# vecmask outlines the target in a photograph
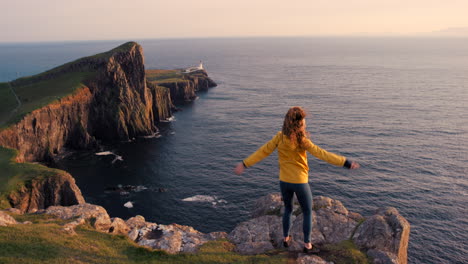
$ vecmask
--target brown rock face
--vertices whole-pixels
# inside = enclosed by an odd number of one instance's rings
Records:
[[[90,109],[90,117],[89,121],[91,134],[97,138],[104,141],[115,140],[125,141],[137,136],[144,135],[149,135],[156,131],[155,120],[153,113],[153,96],[146,84],[143,51],[140,45],[134,43],[121,51],[117,48],[106,62],[104,66],[99,68],[96,79],[92,80],[88,84],[93,93],[93,98]]]
[[[85,202],[80,190],[76,185],[73,177],[67,173],[63,172],[56,175],[42,178],[35,178],[28,182],[22,187],[15,191],[9,194],[8,199],[12,207],[16,208],[24,212],[34,212],[38,210],[46,208],[53,205],[62,205],[66,206],[71,205],[81,204]]]
[[[389,260],[396,259],[399,264],[407,264],[407,251],[409,240],[410,225],[408,221],[398,213],[396,209],[392,207],[382,208],[376,211],[376,214],[366,219],[359,227],[352,238],[356,245],[364,249],[368,250],[368,254],[373,255],[375,258],[379,256]],[[382,261],[382,263],[390,263],[387,261]]]
[[[92,95],[88,87],[83,87],[74,94],[60,100],[56,103],[50,104],[42,108],[38,109],[27,115],[18,123],[0,132],[0,145],[19,150],[19,153],[16,159],[18,162],[31,161],[37,161],[48,162],[52,160],[52,156],[57,153],[66,145],[76,148],[87,148],[95,145],[95,140],[88,131],[88,126],[89,110],[92,99]]]

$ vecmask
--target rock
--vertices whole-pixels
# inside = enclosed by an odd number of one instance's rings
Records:
[[[0,226],[4,226],[18,224],[18,222],[12,217],[8,214],[2,211],[0,211]]]
[[[191,253],[196,252],[201,245],[211,240],[209,235],[200,232],[188,226],[184,226],[176,224],[166,225],[158,225],[154,224],[140,229],[138,237],[136,240],[139,245],[146,246],[151,248],[164,250],[172,254],[182,252]]]
[[[4,211],[7,211],[14,214],[22,215],[23,213],[22,211],[16,208],[9,208]]]
[[[108,232],[111,225],[111,221],[109,216],[104,208],[100,206],[85,203],[85,204],[76,205],[67,207],[61,206],[52,206],[46,209],[46,213],[62,219],[66,219],[77,218],[83,220],[89,221],[94,228],[99,231]]]
[[[78,219],[72,222],[65,224],[61,231],[63,231],[67,234],[72,235],[76,235],[75,228],[77,226],[85,223],[86,221],[84,216],[80,216]]]
[[[146,226],[146,222],[144,217],[140,215],[137,215],[137,216],[130,218],[126,221],[127,226],[131,229],[139,229],[145,226]]]
[[[260,254],[273,249],[281,243],[282,239],[281,218],[274,215],[265,215],[241,223],[236,226],[234,230],[229,233],[228,238],[231,241],[236,245],[236,251],[242,254]]]
[[[120,234],[127,235],[130,230],[129,226],[126,223],[123,219],[119,218],[115,217],[117,218],[111,218],[111,225],[109,229],[109,233],[116,234]]]
[[[76,184],[74,178],[66,172],[57,170],[54,174],[47,177],[34,178],[30,181],[26,182],[25,185],[16,190],[11,192],[8,196],[8,199],[11,205],[22,212],[32,213],[50,206],[59,205],[67,206],[85,203],[85,201],[80,190]]]
[[[348,216],[348,212],[346,208],[341,203],[338,203],[342,206],[327,208],[321,208],[315,211],[316,219],[316,225],[319,230],[323,235],[325,239],[324,243],[336,243],[350,238],[352,234],[358,223],[358,222]]]
[[[30,221],[25,221],[21,223],[25,225],[29,225],[34,224]]]
[[[367,218],[358,228],[358,223],[364,219],[360,214],[348,211],[346,207],[339,201],[327,197],[319,196],[315,197],[312,216],[313,220],[313,226],[311,240],[314,245],[334,244],[351,238],[354,231],[353,239],[356,245],[376,258],[377,263],[393,263],[394,259],[398,259],[398,263],[407,263],[407,249],[409,233],[409,223],[399,214],[395,208],[385,208],[378,210],[374,216]],[[271,212],[282,212],[282,205],[278,192],[260,198],[256,202],[252,215],[259,216],[239,224],[229,233],[228,238],[236,247],[236,251],[242,254],[261,254],[273,249],[281,247],[283,238],[281,217],[275,214],[267,215]],[[301,212],[295,217],[295,211],[292,218],[291,236],[292,240],[288,250],[299,251],[303,246],[303,235],[302,228],[303,218]],[[320,259],[311,260],[310,257],[303,257],[299,263],[322,263]]]
[[[333,264],[333,262],[328,262],[324,260],[318,256],[314,255],[300,254],[299,255],[296,261],[297,264]]]
[[[208,238],[208,240],[215,240],[226,239],[228,236],[229,235],[225,232],[211,232],[207,234]]]
[[[254,218],[265,215],[275,215],[279,216],[280,214],[281,209],[283,206],[283,202],[280,193],[271,193],[256,200],[256,201],[254,205],[252,213],[252,217]]]
[[[252,254],[265,253],[258,251],[268,248],[276,248],[282,244],[283,237],[282,230],[282,221],[276,212],[282,212],[283,204],[279,193],[273,193],[260,198],[255,203],[252,215],[264,215],[240,224],[229,234],[229,239],[235,243],[239,252],[246,254]],[[334,200],[327,197],[319,196],[314,199],[314,210],[312,214],[313,222],[313,227],[311,237],[312,243],[316,244],[337,243],[344,240],[349,239],[358,222],[353,218],[359,218],[360,214],[354,214],[352,219],[349,212],[340,201]],[[291,250],[300,250],[303,246],[303,233],[302,229],[303,218],[300,210],[294,210],[292,220],[291,235],[293,239],[289,248]],[[273,215],[264,216],[270,212],[275,212]],[[272,247],[265,247],[266,243],[270,243]],[[243,250],[247,248],[249,252]]]
[[[373,264],[399,264],[397,257],[397,256],[391,253],[379,250],[373,249],[371,249],[367,251],[367,255],[373,259]]]
[[[376,249],[382,252],[391,253],[388,258],[392,259],[391,254],[395,255],[399,264],[407,264],[407,251],[409,239],[410,225],[406,219],[401,216],[395,208],[391,207],[378,209],[375,215],[367,218],[357,229],[353,237],[354,243],[359,247],[366,250]],[[371,251],[371,253],[379,256],[383,255],[376,251]]]

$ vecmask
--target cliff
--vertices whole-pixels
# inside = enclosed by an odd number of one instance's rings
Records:
[[[0,130],[0,146],[18,150],[16,157],[16,162],[40,162],[53,165],[55,156],[64,148],[77,149],[95,148],[102,142],[127,141],[138,136],[152,135],[158,130],[157,125],[159,121],[169,118],[172,114],[175,102],[186,97],[194,98],[193,92],[215,85],[211,80],[202,80],[197,76],[184,76],[186,85],[182,92],[174,90],[175,96],[171,92],[171,88],[160,86],[147,80],[142,46],[134,42],[129,42],[107,52],[79,59],[34,76],[21,78],[2,86],[2,93],[8,92],[7,86],[11,86],[12,90],[21,102],[17,107],[13,104],[1,111],[11,111],[1,116],[8,117]],[[55,195],[64,192],[63,185],[67,183],[72,190],[78,189],[69,175],[60,174],[62,178],[58,180],[33,181],[19,189],[9,199],[10,205],[29,211],[52,205],[67,205],[79,203],[82,199]],[[41,197],[40,193],[49,190],[56,193],[45,194]],[[165,85],[174,85],[166,79]],[[30,171],[32,177],[36,172]],[[209,79],[205,72],[204,78]],[[24,201],[30,201],[26,206]]]
[[[200,70],[189,73],[185,73],[181,70],[147,70],[147,78],[150,83],[157,86],[167,87],[169,89],[171,100],[173,104],[180,104],[194,100],[198,91],[205,91],[218,85],[210,78],[205,70]]]
[[[75,181],[71,175],[64,171],[47,167],[39,164],[25,163],[17,163],[15,160],[19,151],[0,147],[0,183],[0,208],[14,207],[23,212],[33,212],[50,206],[59,204],[64,205],[72,205],[84,203],[84,199],[79,188],[76,186]]]

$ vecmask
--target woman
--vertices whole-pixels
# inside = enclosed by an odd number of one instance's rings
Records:
[[[271,154],[276,149],[278,149],[278,153],[280,172],[280,188],[285,208],[282,221],[284,238],[283,245],[287,248],[291,241],[290,231],[291,223],[291,217],[293,205],[293,195],[296,194],[302,210],[303,214],[304,253],[317,252],[311,243],[310,239],[312,227],[312,196],[308,180],[308,170],[309,170],[306,151],[318,158],[336,166],[343,166],[349,169],[356,169],[360,166],[358,163],[350,161],[344,157],[324,150],[312,143],[308,136],[309,134],[306,130],[306,112],[300,107],[292,107],[288,111],[284,119],[282,131],[277,133],[272,139],[247,158],[237,165],[234,172],[239,175],[243,173],[244,169],[252,166]]]

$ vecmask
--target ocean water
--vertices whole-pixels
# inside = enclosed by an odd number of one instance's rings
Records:
[[[161,137],[145,138],[103,147],[101,155],[89,152],[76,152],[61,161],[59,166],[72,173],[88,202],[104,205],[112,217],[126,218],[139,214],[149,221],[166,224],[175,223],[190,225],[203,232],[232,230],[237,223],[249,219],[249,211],[254,200],[268,193],[279,191],[277,157],[275,153],[240,176],[232,172],[235,165],[271,138],[281,128],[283,116],[291,106],[303,106],[308,112],[308,129],[314,142],[327,150],[341,154],[359,162],[363,168],[352,171],[330,165],[310,156],[310,184],[314,196],[322,195],[341,200],[347,208],[367,216],[381,206],[395,206],[411,225],[410,243],[408,253],[409,263],[467,263],[468,197],[468,48],[466,39],[398,38],[246,38],[242,39],[183,39],[138,41],[144,48],[146,67],[168,69],[192,66],[202,60],[210,76],[220,86],[199,94],[199,100],[183,105],[172,121],[160,125]],[[0,81],[7,81],[20,76],[35,74],[75,59],[111,49],[124,41],[105,42],[0,44]],[[133,203],[132,209],[122,206],[129,201]],[[120,193],[114,189],[121,185],[125,192]],[[136,188],[124,188],[129,184]]]

